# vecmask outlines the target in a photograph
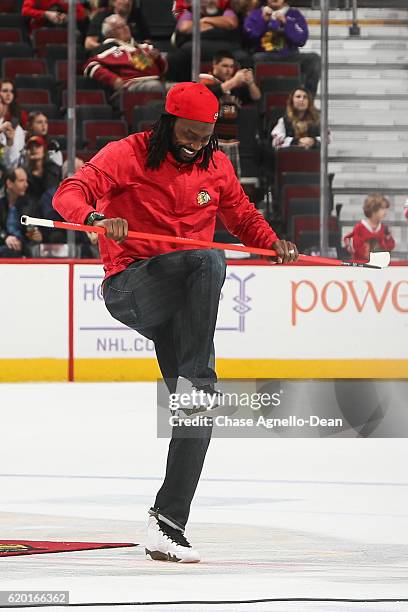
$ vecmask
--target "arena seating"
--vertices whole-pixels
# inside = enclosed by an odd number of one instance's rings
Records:
[[[314,244],[318,244],[318,238],[320,219],[319,214],[298,214],[291,217],[290,234],[293,238],[296,244],[301,244],[302,240],[309,240],[312,234],[317,234],[317,240]],[[339,225],[336,217],[329,217],[329,230],[333,238],[336,233],[339,234]],[[309,244],[307,248],[314,245]]]
[[[281,177],[284,172],[305,172],[318,173],[320,170],[320,150],[303,150],[293,147],[288,147],[277,150],[276,161],[277,182],[281,185]]]
[[[0,13],[11,13],[14,11],[15,7],[15,0],[0,0]]]
[[[48,90],[49,92],[52,103],[59,104],[58,88],[54,77],[48,74],[36,74],[32,75],[26,74],[17,74],[13,79],[18,92],[21,89],[44,90]]]
[[[20,89],[19,89],[18,92],[18,96],[19,104],[23,105],[24,104],[28,105],[35,104],[42,104],[46,105],[51,104],[51,99],[50,92],[47,90]]]
[[[260,62],[255,65],[255,80],[259,85],[263,79],[273,77],[289,77],[300,78],[300,72],[299,65],[295,63],[282,63],[268,62],[264,63]]]
[[[146,92],[134,93],[126,91],[120,94],[119,99],[119,107],[129,125],[132,125],[133,119],[133,112],[135,108],[148,106],[155,101],[163,101],[163,95],[159,92]]]
[[[107,106],[106,95],[104,91],[99,89],[93,90],[76,90],[76,106],[89,106],[102,105]],[[64,90],[62,96],[62,106],[64,109],[67,105],[67,90]]]
[[[0,28],[0,43],[21,43],[22,41],[22,34],[20,30],[16,28],[12,28],[6,29]]]
[[[301,84],[299,76],[273,76],[271,77],[265,77],[260,79],[259,84],[261,90],[264,95],[269,92],[280,93],[284,93],[288,94],[294,89]]]
[[[126,137],[128,134],[128,128],[126,122],[121,120],[89,120],[84,119],[82,123],[82,136],[89,150],[97,150],[107,142],[113,140],[117,140]]]
[[[14,12],[8,12],[3,9],[0,12],[0,20],[1,28],[17,28],[22,32],[26,31],[25,30],[26,23],[24,18],[18,13]],[[16,5],[17,4],[13,3],[13,11],[16,9]]]
[[[62,113],[59,107],[55,104],[30,103],[28,104],[21,104],[21,107],[25,110],[29,112],[31,111],[34,112],[40,111],[44,113],[48,118],[53,119],[57,119],[62,118]]]
[[[155,122],[159,118],[160,114],[164,108],[164,103],[159,100],[149,102],[151,103],[147,106],[136,106],[133,110],[132,122],[131,126],[133,131],[136,132],[142,131],[142,124],[144,129],[147,125],[149,126]]]
[[[64,59],[59,59],[54,62],[53,73],[56,81],[66,83],[68,76],[68,61]],[[83,69],[83,63],[77,60],[76,67],[76,72],[77,76],[82,76],[83,72],[82,67]]]
[[[259,146],[258,141],[260,122],[259,112],[256,106],[245,106],[241,108],[238,117],[238,139],[240,143],[239,147],[241,167],[242,176],[258,176],[259,161],[258,157],[259,153]]]
[[[41,59],[25,56],[20,58],[10,57],[3,59],[3,74],[5,79],[13,79],[19,75],[47,75],[47,67],[45,61]]]
[[[255,78],[262,90],[262,99],[258,105],[243,107],[240,111],[238,126],[242,175],[247,180],[261,181],[261,186],[272,190],[275,204],[281,209],[284,229],[290,234],[294,231],[293,219],[298,215],[299,200],[308,201],[307,215],[311,215],[320,196],[319,178],[320,164],[318,151],[300,151],[295,148],[273,152],[268,139],[272,125],[284,114],[289,92],[301,83],[299,65],[291,62],[259,62],[254,66]],[[19,95],[19,103],[26,110],[43,110],[49,117],[49,134],[58,140],[65,156],[68,62],[67,29],[59,27],[44,27],[37,30],[29,38],[26,20],[21,17],[16,1],[0,0],[0,64],[2,78],[14,78]],[[86,160],[108,141],[125,136],[130,132],[148,129],[158,117],[163,108],[163,96],[158,93],[131,93],[126,91],[115,95],[97,82],[83,76],[83,64],[86,58],[82,40],[78,37],[76,70],[77,76],[76,108],[78,153]],[[175,24],[171,11],[172,0],[140,0],[142,15],[148,25],[153,43],[166,52],[171,50],[170,40]],[[268,166],[271,181],[264,181],[260,155],[260,143],[270,148]],[[211,62],[202,62],[201,72],[211,71]],[[314,231],[314,227],[307,226],[295,231]],[[257,196],[260,200],[264,195],[261,190]]]
[[[296,198],[320,198],[320,185],[312,185],[305,183],[306,184],[290,185],[285,185],[282,190],[281,198],[281,202],[283,214],[285,221],[289,217],[291,210],[291,201]]]

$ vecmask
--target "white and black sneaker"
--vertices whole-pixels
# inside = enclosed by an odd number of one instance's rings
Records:
[[[152,514],[148,520],[147,541],[145,547],[145,551],[147,558],[158,561],[166,561],[186,563],[195,563],[200,561],[200,556],[198,552],[192,548],[181,530],[172,527]]]
[[[227,416],[234,414],[237,410],[237,406],[228,403],[226,396],[220,391],[214,389],[212,385],[206,385],[196,386],[189,380],[183,377],[178,378],[176,392],[172,394],[173,402],[170,408],[175,415],[181,420],[198,416],[208,417]],[[173,409],[176,404],[177,409]]]

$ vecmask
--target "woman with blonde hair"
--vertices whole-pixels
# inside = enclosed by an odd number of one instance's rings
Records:
[[[302,87],[298,87],[289,95],[285,115],[279,119],[271,133],[273,146],[277,148],[292,146],[299,146],[306,149],[317,148],[320,146],[320,114],[314,103],[311,93],[306,89]]]

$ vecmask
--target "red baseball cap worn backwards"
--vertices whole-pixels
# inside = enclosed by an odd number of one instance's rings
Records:
[[[33,135],[27,140],[26,144],[27,148],[34,144],[35,145],[47,147],[47,143],[46,139],[39,135]]]
[[[207,123],[215,124],[218,118],[219,112],[219,102],[215,95],[205,86],[200,83],[186,82],[176,84],[171,88],[167,94],[165,108],[166,112],[181,118]]]

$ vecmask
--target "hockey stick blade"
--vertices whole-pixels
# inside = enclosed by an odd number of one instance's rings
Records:
[[[368,262],[343,262],[343,266],[361,267],[366,268],[383,269],[389,266],[390,262],[390,252],[370,252],[370,258]]]
[[[390,263],[391,257],[389,252],[371,252],[370,255],[369,265],[382,269],[388,267]]]

